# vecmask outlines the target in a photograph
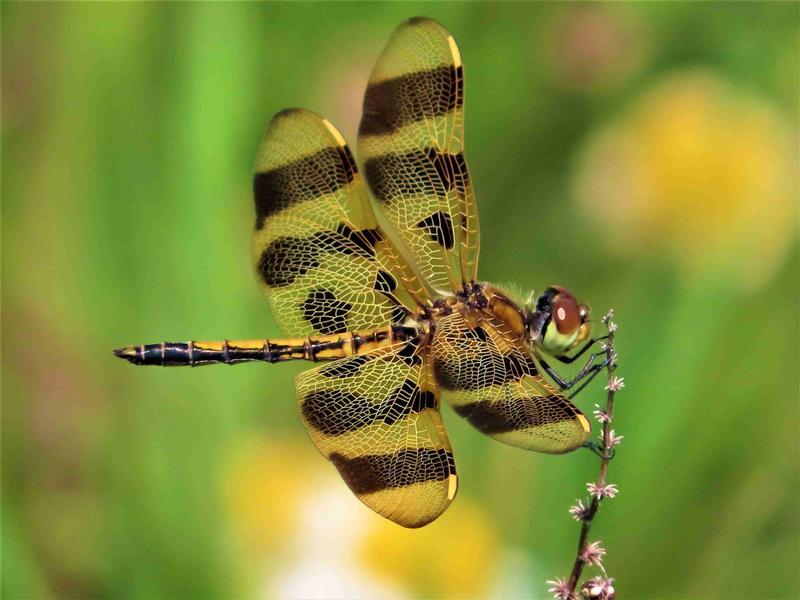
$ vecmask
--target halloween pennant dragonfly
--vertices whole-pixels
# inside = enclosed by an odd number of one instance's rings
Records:
[[[405,527],[421,527],[438,517],[453,499],[457,489],[456,466],[439,408],[442,399],[480,431],[506,444],[546,453],[565,453],[584,445],[591,429],[587,419],[563,393],[580,382],[582,387],[605,365],[591,358],[573,381],[565,381],[546,363],[545,354],[568,364],[591,347],[589,311],[562,287],[550,287],[534,302],[518,302],[497,286],[477,280],[479,233],[477,208],[464,154],[464,85],[461,58],[453,37],[439,23],[418,17],[399,25],[375,66],[366,91],[358,139],[363,175],[341,133],[326,119],[306,110],[288,109],[273,117],[258,151],[253,184],[256,214],[251,260],[277,321],[290,338],[211,342],[168,342],[118,348],[115,354],[135,364],[172,366],[267,361],[306,360],[322,364],[297,376],[296,389],[301,417],[318,449],[332,462],[355,495],[375,512]],[[365,179],[393,233],[379,225],[369,199]],[[548,372],[555,386],[542,376]]]

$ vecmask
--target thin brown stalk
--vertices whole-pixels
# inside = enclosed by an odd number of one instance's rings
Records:
[[[595,412],[602,425],[601,443],[599,448],[600,460],[599,476],[596,482],[587,486],[593,497],[587,506],[580,501],[570,511],[582,524],[575,559],[568,581],[557,580],[548,582],[553,586],[550,590],[558,598],[573,599],[578,597],[577,591],[583,571],[587,564],[594,564],[604,575],[584,584],[584,593],[606,600],[614,599],[615,591],[612,584],[613,580],[608,578],[602,562],[605,552],[598,543],[593,544],[588,540],[593,521],[604,499],[612,497],[617,493],[617,487],[607,483],[607,478],[609,463],[621,438],[614,433],[611,423],[613,416],[615,393],[624,386],[623,381],[614,375],[617,365],[614,343],[616,324],[611,321],[613,310],[602,319],[608,330],[608,338],[605,343],[608,381],[605,407]]]

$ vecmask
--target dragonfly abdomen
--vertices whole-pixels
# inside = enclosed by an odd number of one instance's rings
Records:
[[[211,364],[233,364],[256,361],[272,363],[294,360],[305,360],[315,362],[332,360],[369,352],[381,347],[416,337],[419,333],[414,327],[388,326],[380,329],[363,332],[349,332],[316,337],[246,340],[167,342],[124,347],[114,350],[115,355],[137,365],[176,366],[199,366]]]

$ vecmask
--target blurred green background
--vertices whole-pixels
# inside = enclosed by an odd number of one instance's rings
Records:
[[[545,579],[568,576],[579,529],[566,510],[596,476],[598,460],[586,450],[558,457],[526,453],[485,438],[444,409],[461,474],[460,497],[437,522],[412,532],[384,521],[357,502],[308,440],[297,414],[291,380],[305,365],[248,365],[192,370],[136,369],[111,356],[112,347],[140,342],[278,336],[250,270],[251,169],[262,129],[277,110],[298,105],[327,115],[353,143],[368,73],[395,25],[418,13],[438,19],[456,35],[465,62],[468,154],[479,202],[482,231],[481,278],[541,290],[551,282],[567,285],[599,313],[615,307],[624,389],[618,397],[615,428],[625,439],[609,473],[621,494],[603,506],[592,534],[608,548],[606,566],[622,598],[798,598],[799,442],[798,438],[798,72],[800,7],[797,3],[467,4],[11,3],[2,3],[2,503],[2,594],[11,597],[547,597]],[[587,414],[605,395],[598,381],[577,399]]]

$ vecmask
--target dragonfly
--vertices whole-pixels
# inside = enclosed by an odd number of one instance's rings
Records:
[[[428,18],[412,18],[397,27],[375,65],[366,89],[358,137],[361,171],[345,139],[329,120],[305,109],[287,109],[273,116],[258,150],[254,176],[255,224],[252,241],[252,260],[258,282],[286,339],[166,342],[117,348],[114,354],[136,365],[191,366],[303,360],[319,364],[295,378],[300,416],[314,443],[360,500],[377,513],[406,528],[422,527],[440,516],[457,495],[458,479],[452,448],[440,412],[442,401],[484,434],[509,445],[543,453],[564,454],[589,443],[590,422],[566,394],[568,390],[580,391],[605,365],[603,352],[593,352],[574,378],[561,378],[547,360],[571,363],[588,352],[601,338],[591,338],[590,310],[564,287],[554,286],[521,300],[499,286],[478,280],[479,228],[476,202],[464,152],[464,72],[459,49],[452,35],[440,24]]]

